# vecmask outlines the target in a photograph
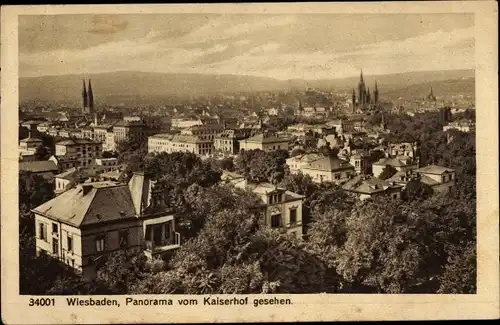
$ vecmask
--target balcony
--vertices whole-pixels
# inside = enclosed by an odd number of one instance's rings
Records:
[[[145,251],[148,253],[153,255],[162,253],[179,248],[180,246],[180,233],[174,232],[172,238],[166,238],[162,240],[145,240]]]

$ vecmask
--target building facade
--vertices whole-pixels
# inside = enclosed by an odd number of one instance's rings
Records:
[[[168,134],[159,134],[148,137],[148,153],[160,153],[164,152],[168,153],[177,152],[190,152],[199,155],[211,155],[213,152],[213,140],[203,139],[196,136],[183,135],[179,134],[172,135]]]
[[[379,179],[375,177],[371,177],[363,175],[359,175],[354,177],[344,184],[342,186],[343,190],[356,194],[361,201],[372,198],[371,199],[379,197],[385,197],[393,199],[400,199],[402,193],[403,185]]]
[[[289,150],[289,139],[285,138],[278,137],[278,136],[272,133],[262,133],[246,139],[244,139],[239,141],[240,145],[240,150],[256,150],[271,151],[283,149],[284,150]]]
[[[309,154],[310,155],[305,155],[294,157],[287,159],[287,165],[289,165],[291,173],[298,173],[300,172],[311,177],[313,181],[317,183],[330,182],[338,184],[341,184],[347,181],[351,176],[355,174],[355,168],[347,161],[334,156],[313,155]]]
[[[102,153],[102,144],[98,142],[88,139],[67,139],[55,144],[55,158],[57,158],[57,163],[62,164],[64,169],[67,168],[83,166],[87,166],[93,163],[96,158],[100,158]]]
[[[230,130],[226,130],[215,136],[214,141],[214,150],[218,152],[226,153],[231,154],[238,154],[240,150],[240,140],[243,140],[247,138],[251,135],[251,129],[232,129]]]
[[[456,174],[455,170],[448,168],[440,166],[434,165],[430,165],[415,170],[416,173],[420,175],[421,182],[426,184],[430,186],[435,192],[446,193],[451,192],[455,185],[456,179]]]
[[[135,174],[127,185],[113,182],[98,182],[82,184],[65,192],[32,210],[35,216],[37,254],[44,254],[49,255],[70,267],[85,277],[92,279],[96,277],[97,266],[102,257],[116,251],[134,248],[141,248],[149,255],[167,252],[180,246],[180,236],[175,230],[175,219],[171,210],[165,207],[160,196],[156,194],[154,185],[143,174]]]
[[[221,177],[222,181],[235,187],[245,190],[251,191],[259,196],[262,202],[260,210],[264,219],[264,224],[268,227],[280,230],[287,233],[292,234],[298,238],[302,238],[303,233],[302,212],[303,201],[305,197],[296,193],[278,187],[269,183],[260,183],[256,184],[247,182],[244,177],[238,174],[228,172],[224,172]]]

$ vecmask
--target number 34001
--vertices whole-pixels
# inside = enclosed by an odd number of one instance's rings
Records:
[[[35,298],[30,298],[29,302],[29,306],[54,306],[55,304],[55,299],[53,298],[39,298],[33,299]]]

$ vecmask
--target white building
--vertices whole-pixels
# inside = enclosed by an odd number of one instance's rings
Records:
[[[257,149],[265,151],[272,151],[281,149],[285,150],[289,150],[289,139],[279,137],[274,134],[270,133],[262,133],[246,139],[240,140],[240,150],[257,150]]]
[[[463,120],[461,121],[451,122],[447,125],[443,127],[443,132],[454,129],[459,131],[468,133],[475,130],[475,123],[472,122],[467,120]]]
[[[53,161],[64,169],[73,167],[86,166],[91,165],[96,158],[100,158],[102,153],[102,144],[98,142],[87,139],[67,139],[55,144],[55,155],[49,159]]]
[[[69,266],[86,278],[96,278],[96,267],[105,255],[121,249],[140,248],[150,255],[163,253],[180,247],[180,234],[175,231],[175,220],[172,210],[166,208],[161,199],[161,195],[156,194],[153,183],[142,174],[135,174],[127,185],[114,182],[98,182],[82,184],[65,192],[32,210],[35,216],[36,238],[36,248],[37,254],[46,254]]]
[[[311,177],[313,181],[318,183],[329,182],[340,184],[348,180],[351,176],[355,174],[355,168],[348,162],[350,161],[343,160],[335,156],[328,156],[313,154],[305,154],[287,159],[287,164],[290,168],[290,173],[298,173],[300,172]]]
[[[177,152],[190,152],[199,155],[211,155],[214,150],[213,140],[202,139],[197,136],[184,135],[178,134],[174,135],[164,134],[157,134],[148,138],[148,153],[159,153],[164,152],[168,153]]]
[[[302,208],[304,196],[286,190],[275,186],[269,183],[257,183],[259,184],[248,183],[243,176],[235,173],[224,172],[221,177],[222,181],[241,189],[251,191],[256,194],[261,198],[263,204],[262,209],[263,215],[265,219],[265,225],[272,228],[281,230],[301,238],[303,234],[302,215]]]

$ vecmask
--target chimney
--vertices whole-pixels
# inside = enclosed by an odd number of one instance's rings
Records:
[[[92,184],[85,183],[81,185],[82,187],[83,192],[83,196],[84,196],[90,192],[93,187]]]

